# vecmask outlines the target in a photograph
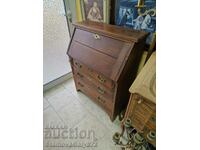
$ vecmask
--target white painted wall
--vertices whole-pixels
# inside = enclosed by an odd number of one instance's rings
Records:
[[[66,55],[67,48],[70,40],[66,18],[64,15],[65,14],[63,0],[43,0],[43,52],[43,84],[45,84],[62,76],[70,72],[71,70],[68,60],[68,58]]]

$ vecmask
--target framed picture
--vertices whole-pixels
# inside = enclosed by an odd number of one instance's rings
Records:
[[[156,0],[117,0],[116,3],[115,24],[117,25],[126,27],[131,28],[137,30],[143,30],[150,33],[147,39],[146,43],[149,45],[150,45],[154,34],[156,31]]]
[[[76,0],[76,7],[78,15],[77,18],[78,21],[87,20],[99,22],[109,23],[110,17],[110,0]]]

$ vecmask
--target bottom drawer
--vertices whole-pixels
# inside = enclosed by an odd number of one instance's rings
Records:
[[[94,101],[99,105],[110,115],[111,115],[113,106],[112,100],[108,99],[107,99],[95,91],[95,90],[82,80],[76,77],[75,76],[75,80],[77,87],[77,89],[80,90]]]

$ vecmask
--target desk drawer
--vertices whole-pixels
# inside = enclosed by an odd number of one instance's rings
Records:
[[[94,70],[89,68],[78,61],[77,60],[73,60],[73,67],[79,72],[83,74],[84,74],[90,78],[94,79],[93,80],[93,82],[99,83],[101,85],[106,87],[112,91],[114,91],[114,86],[115,88],[114,82],[104,76],[99,74],[100,73],[95,72]]]
[[[86,75],[80,71],[77,71],[75,68],[74,71],[74,75],[82,80],[95,90],[100,94],[98,95],[102,95],[102,96],[110,99],[113,100],[114,90],[109,90],[111,89],[107,88],[101,84],[93,78],[87,75]]]
[[[143,132],[143,130],[153,113],[153,111],[150,106],[149,108],[148,102],[147,104],[146,101],[139,96],[132,94],[132,96],[130,100],[131,100],[131,103],[129,107],[128,117],[130,118],[133,126],[139,131]]]
[[[125,47],[127,48],[131,47],[129,43],[125,43],[119,40],[113,39],[99,34],[82,30],[78,29],[76,29],[74,37],[74,40],[88,46],[93,48],[101,52],[113,57],[117,58],[120,53],[120,52],[123,48],[123,51]]]
[[[156,115],[157,114],[153,113],[146,124],[147,127],[155,130],[156,128]]]
[[[105,109],[108,114],[111,114],[113,105],[112,100],[108,98],[106,98],[97,92],[92,86],[88,85],[88,83],[87,83],[75,75],[75,81],[78,89],[79,89],[94,101],[98,104],[104,109]]]

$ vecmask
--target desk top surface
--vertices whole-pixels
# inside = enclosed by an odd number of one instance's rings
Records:
[[[135,30],[121,27],[114,25],[112,25],[104,23],[88,21],[84,21],[82,22],[78,22],[74,23],[74,25],[76,28],[80,28],[86,30],[94,30],[92,31],[97,32],[104,33],[113,37],[117,37],[121,39],[127,40],[128,41],[137,42],[139,41],[148,35],[148,33],[143,31]]]
[[[149,59],[139,74],[136,78],[135,80],[129,89],[130,93],[136,93],[146,98],[151,101],[151,102],[156,103],[156,52],[154,52]]]

